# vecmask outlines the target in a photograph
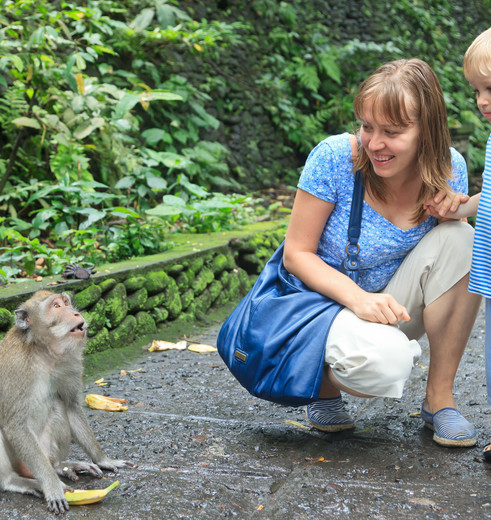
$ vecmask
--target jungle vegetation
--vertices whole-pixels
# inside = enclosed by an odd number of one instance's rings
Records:
[[[472,93],[463,76],[461,64],[466,47],[481,30],[475,19],[491,20],[491,7],[486,0],[456,3],[445,0],[350,1],[341,13],[338,1],[314,0],[310,2],[267,0],[194,2],[190,0],[3,0],[0,19],[0,283],[59,273],[68,262],[99,264],[159,252],[172,246],[173,233],[218,231],[232,228],[284,209],[261,196],[266,187],[293,186],[308,151],[327,135],[356,128],[351,105],[358,84],[380,63],[396,58],[417,56],[428,61],[438,74],[445,94],[450,126],[473,125],[468,159],[471,176],[480,177],[484,147],[489,131],[477,113]]]

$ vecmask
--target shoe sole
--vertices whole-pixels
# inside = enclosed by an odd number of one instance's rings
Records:
[[[433,440],[438,444],[445,447],[471,447],[476,445],[477,441],[477,436],[470,438],[457,440],[453,439],[444,438],[440,437],[435,433],[433,436]],[[434,426],[430,423],[425,422],[424,426],[433,431],[435,431]]]
[[[323,425],[313,422],[308,416],[306,412],[305,413],[307,419],[311,426],[321,431],[333,433],[350,429],[354,429],[357,425],[354,423],[343,424],[333,425]]]

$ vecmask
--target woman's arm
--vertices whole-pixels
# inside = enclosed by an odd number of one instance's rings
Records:
[[[316,255],[319,241],[325,225],[334,208],[334,204],[322,200],[302,190],[298,190],[296,196],[288,229],[285,242],[284,261],[285,268],[292,274],[299,278],[310,288],[333,299],[350,309],[361,318],[369,321],[383,323],[395,323],[401,320],[408,321],[410,318],[406,309],[395,300],[391,295],[365,292],[347,276],[333,268]]]

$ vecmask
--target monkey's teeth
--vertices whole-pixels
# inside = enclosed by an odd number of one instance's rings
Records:
[[[79,324],[70,331],[73,332],[77,332],[85,330],[83,328],[83,322]]]

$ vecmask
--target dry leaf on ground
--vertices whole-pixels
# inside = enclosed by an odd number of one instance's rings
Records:
[[[202,344],[192,344],[188,346],[188,350],[195,352],[202,353],[207,353],[216,352],[217,350],[218,349],[210,345]]]

